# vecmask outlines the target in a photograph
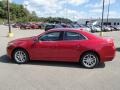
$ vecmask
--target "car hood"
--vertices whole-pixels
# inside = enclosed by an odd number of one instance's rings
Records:
[[[28,37],[24,38],[16,39],[8,43],[14,43],[27,42],[31,42],[36,38],[34,37]]]

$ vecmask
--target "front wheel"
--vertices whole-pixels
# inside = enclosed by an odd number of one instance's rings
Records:
[[[13,58],[15,62],[19,64],[23,64],[27,62],[29,59],[28,54],[25,50],[21,49],[18,49],[14,51],[13,54]]]
[[[86,68],[91,69],[97,66],[99,62],[99,58],[98,57],[95,53],[89,52],[86,53],[82,56],[81,61],[80,61],[82,65]]]

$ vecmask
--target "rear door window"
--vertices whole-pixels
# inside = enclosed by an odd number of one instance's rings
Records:
[[[74,32],[68,32],[68,31],[64,33],[64,40],[85,40],[86,38],[81,34]]]

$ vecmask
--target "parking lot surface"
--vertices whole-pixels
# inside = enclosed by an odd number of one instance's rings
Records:
[[[1,24],[0,29],[0,90],[120,90],[120,44],[120,33],[119,31],[107,32],[103,33],[103,36],[106,37],[113,37],[114,39],[115,44],[116,48],[116,56],[112,62],[107,62],[104,64],[99,65],[97,68],[93,69],[87,69],[83,68],[78,64],[74,63],[54,62],[46,62],[38,61],[30,62],[26,64],[20,65],[14,63],[9,60],[6,55],[6,47],[8,42],[17,38],[34,36],[35,35],[39,35],[44,30],[24,30],[12,29],[12,32],[14,32],[15,36],[14,38],[10,38],[6,37],[8,32],[8,28],[6,26],[2,26]]]

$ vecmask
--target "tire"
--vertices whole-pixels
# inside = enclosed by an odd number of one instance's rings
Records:
[[[29,62],[29,56],[27,52],[25,50],[21,49],[16,49],[13,53],[12,58],[13,56],[13,61],[14,59],[15,63],[19,64],[23,64],[27,62],[28,60]]]
[[[98,65],[99,63],[99,59],[98,55],[94,54],[96,53],[90,52],[88,52],[83,55],[82,56],[80,61],[83,67],[90,69],[92,69]]]

